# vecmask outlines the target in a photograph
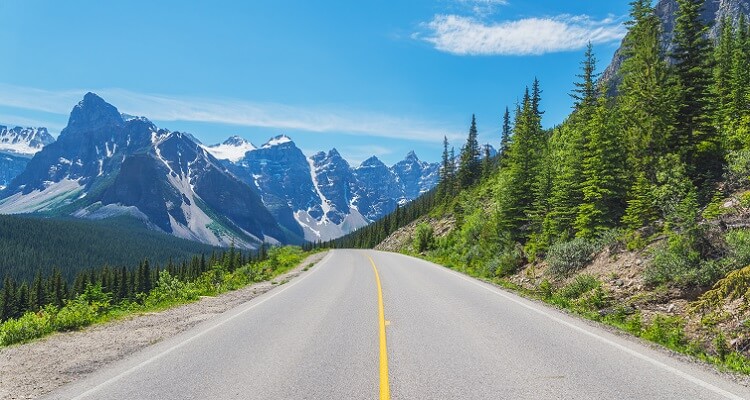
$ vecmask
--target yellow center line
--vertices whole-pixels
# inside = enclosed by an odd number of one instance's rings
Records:
[[[386,333],[385,329],[386,323],[384,315],[384,311],[382,289],[378,271],[372,258],[368,256],[369,259],[375,274],[378,293],[379,328],[379,344],[380,350],[379,354],[380,366],[379,370],[380,378],[380,400],[390,400],[390,393],[388,371],[388,358],[387,354]]]

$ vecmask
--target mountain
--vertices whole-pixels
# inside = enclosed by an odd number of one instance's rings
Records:
[[[254,188],[259,194],[264,204],[282,227],[311,241],[327,240],[339,237],[379,219],[392,211],[400,204],[405,204],[431,189],[438,183],[438,165],[420,161],[412,151],[404,160],[389,168],[374,156],[354,169],[336,149],[306,157],[289,136],[281,135],[273,138],[258,148],[251,148],[247,141],[234,136],[220,145],[204,147],[207,151],[223,161],[227,169]],[[231,156],[244,152],[244,156],[240,159]]]
[[[9,128],[0,124],[0,190],[7,186],[11,181],[23,171],[33,155],[40,151],[45,146],[55,141],[54,138],[49,134],[46,128],[17,127]]]
[[[117,109],[93,93],[88,93],[80,103],[73,108],[68,123],[56,142],[49,144],[36,154],[22,173],[14,179],[0,195],[0,214],[32,213],[93,219],[102,219],[125,215],[143,221],[147,226],[179,237],[209,244],[227,246],[234,242],[238,247],[253,248],[264,242],[283,243],[300,241],[295,235],[281,228],[252,189],[225,170],[224,166],[189,135],[158,128],[146,118],[123,118]]]
[[[410,200],[414,199],[436,186],[439,180],[439,165],[427,163],[419,160],[413,151],[407,154],[406,158],[393,166],[393,170],[401,182],[404,188],[405,199]]]
[[[224,159],[236,162],[242,159],[247,152],[257,149],[253,144],[238,136],[232,136],[222,143],[210,146],[201,146],[218,159]]]
[[[750,19],[750,0],[705,0],[705,3],[702,15],[704,22],[710,25],[709,37],[713,39],[717,38],[719,34],[720,22],[724,18],[730,18],[736,24],[742,14]],[[678,8],[677,0],[659,0],[655,7],[655,13],[662,22],[662,36],[661,41],[664,46],[667,55],[671,49],[671,45],[675,27]],[[621,80],[618,74],[624,58],[621,46],[616,52],[610,64],[602,74],[601,81],[607,83],[612,90],[616,90],[617,86]]]

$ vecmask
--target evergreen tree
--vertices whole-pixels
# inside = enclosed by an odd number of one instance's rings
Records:
[[[445,197],[452,196],[453,192],[453,186],[454,162],[448,148],[449,142],[446,135],[443,142],[443,150],[440,174],[440,180],[439,185],[440,197]]]
[[[41,271],[37,271],[31,286],[30,298],[29,303],[32,310],[38,310],[44,307],[48,303],[46,293],[45,287],[42,278]]]
[[[741,13],[738,23],[737,30],[734,36],[735,42],[733,46],[731,81],[731,104],[727,115],[730,121],[726,135],[727,150],[738,150],[744,148],[750,148],[750,67],[750,26],[747,22],[745,15]]]
[[[638,229],[651,223],[656,219],[655,202],[653,195],[653,188],[646,176],[645,172],[640,171],[635,177],[635,181],[630,189],[625,212],[622,221],[627,227],[633,230]]]
[[[579,237],[593,237],[598,233],[615,226],[622,216],[624,207],[625,183],[624,177],[625,165],[624,154],[621,148],[622,142],[619,130],[614,122],[616,117],[608,105],[608,98],[602,94],[598,99],[591,119],[588,123],[590,136],[585,146],[583,165],[583,173],[584,181],[582,187],[583,201],[579,207],[575,227]]]
[[[723,132],[728,132],[732,123],[731,107],[733,100],[732,79],[733,81],[733,58],[735,54],[734,47],[736,43],[732,24],[730,18],[724,17],[721,22],[720,27],[720,34],[716,45],[714,49],[714,64],[713,81],[711,87],[711,100],[714,113],[714,124]]]
[[[584,60],[581,63],[581,73],[576,76],[582,81],[575,83],[575,88],[571,96],[575,100],[574,108],[577,110],[589,110],[593,109],[597,95],[597,80],[599,75],[596,71],[596,59],[593,50],[593,45],[589,42],[584,56]]]
[[[674,61],[674,71],[677,81],[677,90],[678,110],[674,140],[669,143],[672,152],[680,155],[684,163],[693,169],[692,176],[700,182],[714,182],[721,173],[721,161],[720,144],[710,123],[710,95],[712,48],[707,36],[708,27],[700,20],[704,5],[704,0],[677,0],[678,6],[674,38],[674,49],[671,56]]]
[[[501,159],[505,159],[510,145],[511,137],[511,119],[509,110],[506,105],[505,111],[503,116],[503,120],[501,138],[501,146],[499,152]]]
[[[540,157],[540,144],[545,139],[541,126],[541,113],[538,109],[539,99],[534,99],[527,87],[521,104],[515,117],[513,140],[508,153],[507,166],[505,170],[507,186],[501,190],[499,224],[502,231],[508,232],[510,239],[516,241],[525,241],[530,230],[528,215],[534,204],[534,188],[538,172]],[[537,81],[535,80],[534,96],[539,96],[540,92]]]
[[[6,276],[3,283],[2,292],[0,292],[0,321],[3,321],[12,318],[16,315],[16,308],[17,298],[15,281],[10,276]]]
[[[660,41],[661,33],[661,22],[654,12],[650,0],[638,0],[631,3],[631,19],[628,23],[630,29],[623,43],[623,53],[625,57],[621,67],[622,79],[617,100],[619,113],[622,117],[624,135],[627,146],[628,164],[634,176],[643,172],[652,183],[655,178],[654,168],[655,159],[667,153],[668,143],[673,142],[676,109],[674,84],[669,73],[669,68],[664,58]]]
[[[472,120],[467,141],[462,150],[460,156],[458,175],[458,181],[461,188],[466,188],[474,184],[481,173],[480,166],[480,149],[477,136],[476,118],[472,114]]]

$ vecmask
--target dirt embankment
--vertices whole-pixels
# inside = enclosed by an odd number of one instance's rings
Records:
[[[63,385],[80,379],[111,363],[124,358],[146,347],[183,332],[200,323],[263,294],[276,287],[277,283],[294,278],[301,274],[309,264],[319,262],[325,253],[313,254],[291,271],[278,277],[272,282],[263,282],[214,297],[206,297],[196,302],[159,312],[136,315],[127,318],[93,326],[78,332],[58,333],[30,343],[0,349],[0,399],[34,399],[50,392]]]

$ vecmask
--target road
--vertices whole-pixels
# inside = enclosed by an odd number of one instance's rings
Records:
[[[750,398],[749,390],[701,367],[678,360],[627,337],[619,335],[434,264],[396,254],[372,251],[334,250],[301,277],[174,338],[164,341],[52,394],[49,398],[80,399],[379,399],[553,399],[729,399]]]

